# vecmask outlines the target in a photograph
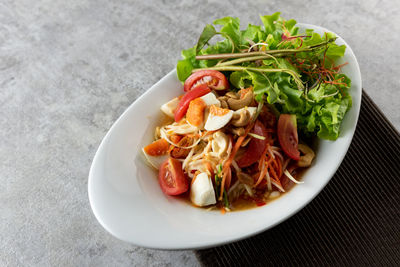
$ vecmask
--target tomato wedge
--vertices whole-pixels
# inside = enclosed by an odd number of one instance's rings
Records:
[[[187,78],[184,84],[184,91],[186,92],[190,91],[194,88],[201,84],[206,84],[211,88],[217,90],[222,90],[227,89],[229,88],[229,84],[227,79],[224,74],[218,71],[214,70],[201,70],[203,71],[198,71],[193,73],[192,75]]]
[[[189,184],[188,180],[185,176],[182,169],[182,164],[180,161],[173,158],[169,158],[163,162],[159,170],[159,180],[160,186],[163,192],[168,195],[177,195],[181,194],[185,192],[189,189]]]
[[[251,165],[259,160],[263,152],[266,148],[267,142],[269,141],[268,134],[266,127],[258,120],[257,120],[251,132],[258,135],[266,137],[265,138],[265,140],[258,139],[256,138],[252,138],[249,144],[247,149],[243,155],[237,162],[237,163],[240,168],[247,167]]]
[[[298,161],[300,158],[300,153],[298,149],[298,139],[297,126],[296,115],[292,114],[281,114],[278,121],[277,135],[278,135],[279,142],[284,153],[292,159]]]
[[[190,101],[191,101],[206,94],[211,92],[211,90],[208,86],[207,84],[201,84],[192,90],[188,92],[181,98],[177,108],[175,112],[175,121],[178,122],[184,117],[189,107]]]
[[[288,190],[292,188],[295,184],[292,180],[290,180],[284,173],[280,179],[282,187],[286,190]],[[293,164],[287,168],[288,172],[295,178],[297,178],[297,169],[296,171],[297,166]]]

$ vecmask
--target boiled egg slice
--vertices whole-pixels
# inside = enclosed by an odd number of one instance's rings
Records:
[[[200,97],[204,102],[207,106],[215,105],[219,107],[220,107],[221,104],[220,101],[219,101],[214,93],[209,93],[205,95],[201,97]]]
[[[211,105],[209,109],[207,120],[204,127],[207,131],[214,131],[219,129],[223,127],[228,124],[231,119],[233,115],[233,111],[231,110],[218,107],[215,105]]]
[[[194,126],[201,128],[204,124],[204,119],[208,114],[209,113],[205,112],[206,108],[212,105],[214,105],[218,107],[221,105],[219,100],[217,98],[213,93],[209,93],[201,97],[195,99],[190,102],[188,110],[186,114],[186,116],[188,123]]]
[[[168,116],[172,118],[174,118],[174,113],[175,111],[178,106],[179,102],[180,102],[178,98],[177,97],[173,99],[166,103],[161,106],[161,110]]]
[[[202,172],[195,177],[193,182],[192,183],[190,191],[190,201],[197,206],[206,206],[211,205],[216,203],[215,191],[214,190],[212,182],[209,176],[204,172]]]
[[[221,131],[218,131],[213,134],[211,143],[212,151],[218,154],[219,157],[223,157],[221,156],[227,151],[229,144],[230,141],[227,135]]]
[[[144,149],[144,147],[142,150],[145,157],[148,163],[153,167],[158,170],[163,162],[168,158],[168,154],[161,155],[157,156],[152,156],[146,153]]]

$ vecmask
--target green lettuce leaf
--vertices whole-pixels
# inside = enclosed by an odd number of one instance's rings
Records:
[[[277,112],[284,113],[296,114],[298,129],[306,135],[316,135],[321,138],[331,140],[337,139],[340,133],[340,125],[345,115],[352,105],[350,93],[351,81],[346,75],[333,72],[328,80],[315,84],[315,78],[309,76],[310,73],[304,73],[301,64],[293,64],[304,60],[305,64],[324,62],[324,67],[331,68],[335,61],[344,56],[346,46],[332,42],[326,45],[321,46],[321,43],[336,37],[333,33],[318,34],[309,28],[300,34],[295,20],[284,20],[278,12],[271,15],[261,16],[262,26],[248,24],[245,29],[240,30],[240,19],[232,17],[225,17],[214,21],[212,25],[206,25],[201,34],[196,45],[191,48],[182,51],[182,59],[177,62],[177,72],[179,80],[183,83],[191,74],[193,69],[214,67],[220,60],[196,60],[196,55],[220,54],[247,51],[252,44],[261,42],[267,44],[261,47],[266,50],[285,49],[299,49],[307,47],[320,45],[320,47],[311,51],[298,51],[295,56],[291,56],[263,59],[261,67],[259,62],[245,62],[238,64],[243,70],[227,71],[223,72],[230,80],[232,91],[252,86],[257,101],[265,101],[274,108]],[[247,69],[255,67],[267,69],[281,69],[290,70],[292,75],[284,71],[276,72],[261,72]],[[216,35],[222,36],[223,40],[212,43],[209,41]],[[302,82],[300,85],[293,80],[298,76]],[[303,83],[305,89],[300,90]]]
[[[199,38],[198,42],[196,46],[196,54],[198,54],[202,48],[206,45],[211,38],[217,34],[217,32],[213,26],[209,24],[205,26],[202,33]]]
[[[241,36],[240,26],[240,22],[239,18],[226,17],[224,18],[215,20],[214,23],[216,25],[222,25],[222,29],[221,27],[220,32],[223,36],[230,38],[233,42],[233,43],[236,47],[242,43]]]
[[[195,59],[196,55],[196,51],[195,47],[184,50],[182,50],[181,55],[183,59],[178,61],[176,69],[177,69],[177,75],[180,81],[184,82],[191,74],[193,69],[199,67],[199,63],[200,62]]]

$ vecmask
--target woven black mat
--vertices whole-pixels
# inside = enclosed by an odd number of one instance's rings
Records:
[[[316,266],[400,266],[400,135],[364,91],[359,120],[353,140],[346,157],[335,175],[322,192],[306,207],[288,220],[273,228],[259,235],[234,243],[214,248],[196,251],[196,255],[202,264],[206,266],[287,266],[309,265]]]

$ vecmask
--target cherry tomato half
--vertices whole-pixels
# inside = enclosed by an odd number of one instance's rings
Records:
[[[178,122],[184,117],[188,109],[190,102],[191,101],[206,94],[211,92],[211,90],[208,86],[207,84],[202,84],[197,86],[192,90],[188,92],[181,98],[177,108],[175,112],[175,121]]]
[[[279,118],[278,123],[277,133],[280,145],[285,154],[294,160],[298,161],[300,158],[300,153],[298,149],[298,137],[297,128],[296,115],[292,114],[281,114]]]
[[[193,73],[192,75],[187,78],[184,84],[184,91],[186,92],[190,91],[194,88],[201,84],[206,84],[211,88],[217,90],[222,90],[227,89],[229,88],[229,84],[227,79],[224,74],[218,71],[214,70],[201,70],[203,71],[198,71]]]
[[[257,120],[251,132],[258,135],[266,137],[265,140],[258,139],[256,138],[252,138],[249,144],[247,149],[243,155],[237,162],[238,166],[241,168],[250,166],[258,160],[259,160],[263,152],[266,148],[267,142],[269,141],[268,134],[266,127],[258,120]]]
[[[286,190],[288,190],[292,188],[295,184],[292,180],[290,180],[284,173],[280,179],[282,187]],[[297,178],[297,166],[294,164],[293,164],[287,168],[288,172],[295,178]]]
[[[159,180],[160,186],[163,192],[168,195],[177,195],[181,194],[185,192],[189,189],[189,184],[188,180],[185,176],[182,169],[182,163],[178,160],[173,158],[169,158],[163,162],[159,170]]]

